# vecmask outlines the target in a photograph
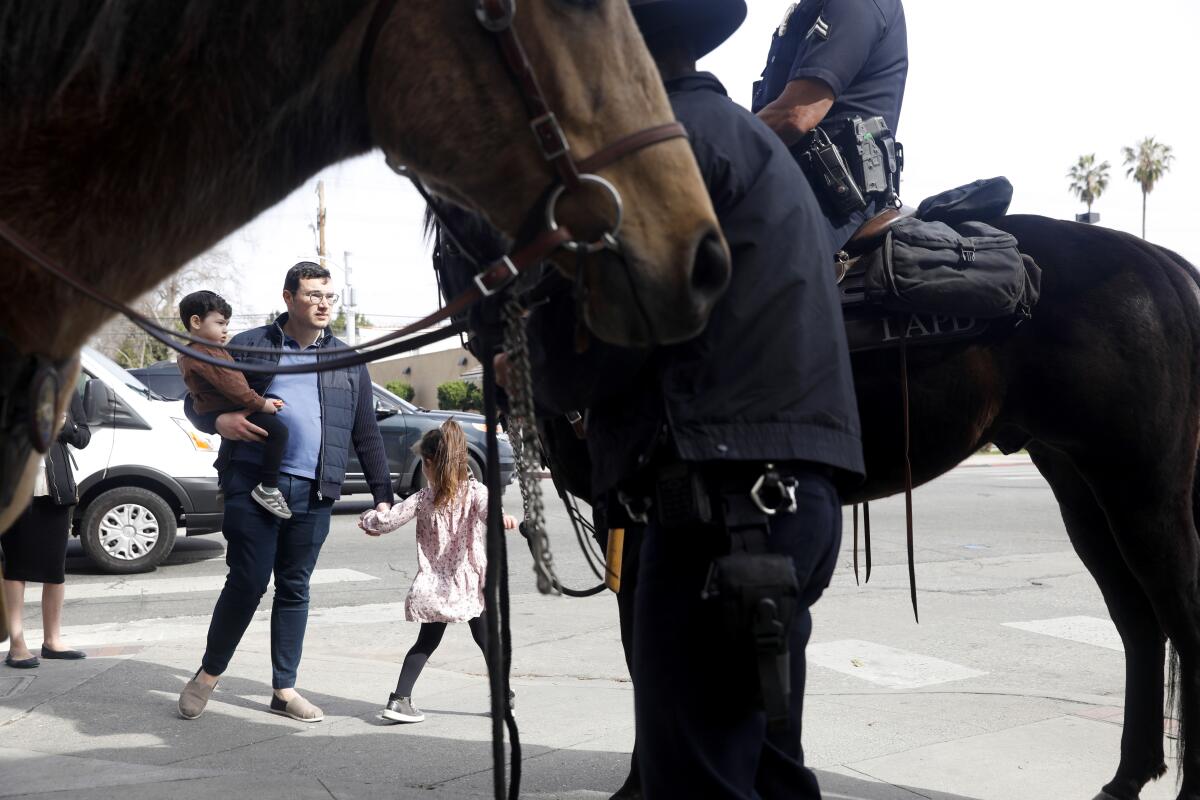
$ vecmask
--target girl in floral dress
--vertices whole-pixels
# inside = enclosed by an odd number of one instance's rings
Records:
[[[486,528],[488,489],[470,475],[465,434],[452,418],[438,429],[427,431],[413,450],[420,456],[427,486],[387,512],[366,511],[358,524],[368,535],[377,536],[397,529],[415,518],[419,569],[405,600],[406,620],[422,623],[416,642],[407,654],[396,687],[381,715],[388,720],[413,723],[422,721],[425,715],[411,704],[412,688],[429,658],[440,643],[448,623],[467,622],[474,639],[486,656],[487,644],[483,591],[486,568]],[[516,528],[516,520],[505,514],[505,529]]]

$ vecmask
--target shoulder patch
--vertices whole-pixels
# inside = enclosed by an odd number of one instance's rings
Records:
[[[828,40],[830,33],[830,25],[823,17],[819,15],[815,22],[806,35],[806,39],[815,36],[823,40]]]

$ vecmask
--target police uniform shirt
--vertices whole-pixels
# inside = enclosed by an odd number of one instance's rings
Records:
[[[827,83],[836,99],[825,119],[883,116],[894,134],[897,128],[908,68],[906,23],[901,0],[801,0],[793,5],[773,37],[767,65],[755,88],[752,109],[757,112],[780,96],[788,82],[798,79],[815,79]]]
[[[808,461],[830,466],[846,477],[864,474],[859,421],[839,296],[830,262],[835,247],[810,187],[786,147],[761,121],[729,99],[722,84],[710,73],[695,73],[665,82],[676,118],[687,128],[694,154],[732,254],[733,272],[729,287],[718,301],[703,332],[687,342],[659,348],[635,381],[639,386],[592,402],[588,418],[588,442],[593,460],[593,490],[603,492],[647,464],[666,423],[674,456],[685,461]],[[569,327],[561,338],[571,342]],[[555,338],[542,331],[537,338]]]

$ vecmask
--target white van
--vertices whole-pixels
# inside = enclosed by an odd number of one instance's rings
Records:
[[[163,399],[110,359],[92,348],[83,348],[82,367],[92,437],[88,448],[72,450],[81,500],[75,511],[75,530],[87,555],[103,572],[128,573],[152,570],[170,554],[177,534],[192,535],[216,532],[221,529],[222,505],[214,464],[220,437],[204,435],[187,421],[181,401]]]

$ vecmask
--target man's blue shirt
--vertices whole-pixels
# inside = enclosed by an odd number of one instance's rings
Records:
[[[284,406],[279,413],[279,419],[288,426],[289,437],[280,468],[281,472],[308,479],[316,479],[321,449],[322,423],[318,373],[275,375],[265,394],[283,400]],[[312,363],[312,357],[299,355],[300,344],[284,334],[284,343],[285,351],[280,357],[280,365]],[[260,464],[262,459],[262,444],[252,443],[236,448],[233,459]],[[303,349],[315,352],[318,348],[315,344]]]

